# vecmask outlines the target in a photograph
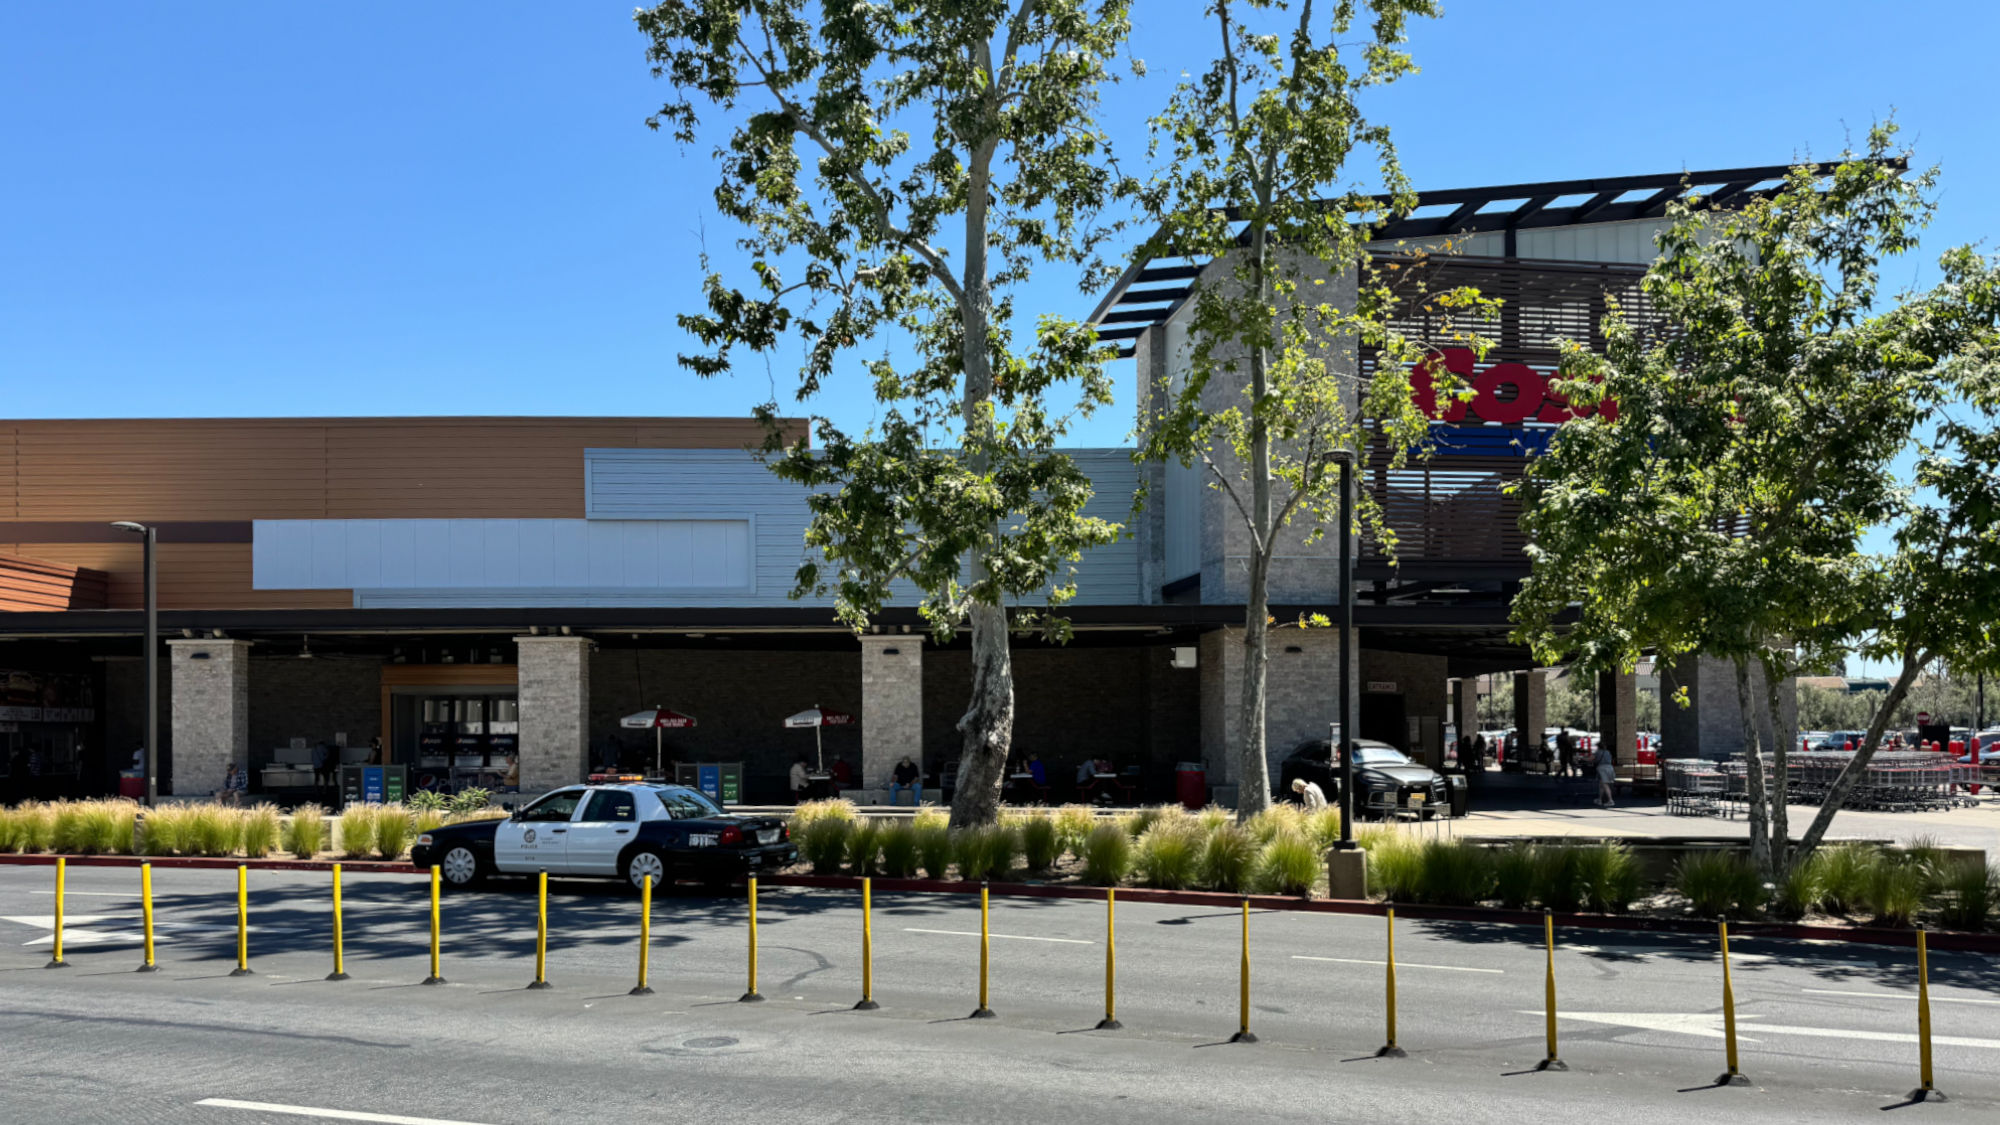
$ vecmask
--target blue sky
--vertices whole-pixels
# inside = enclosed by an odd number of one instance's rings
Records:
[[[763,366],[708,382],[681,371],[675,314],[698,304],[700,246],[726,253],[731,230],[711,213],[706,149],[685,151],[642,125],[667,92],[649,77],[627,3],[138,3],[113,7],[19,0],[0,7],[0,379],[7,416],[486,414],[742,415],[772,391]],[[1413,38],[1424,73],[1378,99],[1416,184],[1433,188],[1761,164],[1828,155],[1894,110],[1923,161],[1943,164],[1943,212],[1925,250],[1984,238],[2000,224],[2000,129],[1992,122],[1992,51],[2000,19],[1987,3],[1688,3],[1669,5],[1459,0]],[[1182,69],[1201,66],[1214,46],[1194,0],[1140,0],[1136,49],[1152,73],[1113,92],[1105,114],[1133,142]],[[873,414],[862,378],[839,380],[813,409],[852,424]],[[1117,444],[1129,426],[1129,396],[1074,435],[1079,444]],[[1023,306],[1085,312],[1095,300],[1051,276]],[[1890,266],[1891,283],[1922,279],[1919,261]]]

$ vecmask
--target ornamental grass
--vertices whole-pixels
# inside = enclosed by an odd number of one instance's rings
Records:
[[[1085,839],[1096,826],[1098,819],[1092,806],[1077,804],[1069,804],[1058,808],[1050,815],[1057,830],[1059,848],[1072,854],[1080,855]]]
[[[1515,910],[1525,909],[1534,901],[1536,886],[1536,846],[1525,842],[1517,842],[1500,849],[1493,858],[1494,896],[1503,908]]]
[[[1209,832],[1202,848],[1200,874],[1201,884],[1218,891],[1240,894],[1250,889],[1259,851],[1257,844],[1248,831],[1237,825],[1226,822]]]
[[[285,824],[283,845],[285,850],[298,859],[312,859],[327,845],[331,827],[326,817],[326,809],[316,804],[308,804],[297,807]]]
[[[145,830],[138,849],[141,854],[148,856],[170,856],[178,854],[195,854],[189,842],[189,829],[194,817],[194,805],[177,803],[156,806],[145,815]]]
[[[1943,925],[1959,930],[1978,931],[1988,928],[1994,919],[1996,905],[2000,905],[2000,865],[1981,866],[1970,863],[1956,865],[1944,878],[1939,889],[1942,895],[1939,918]]]
[[[58,853],[88,855],[130,854],[133,846],[133,823],[140,806],[129,798],[80,801],[62,801],[49,806],[50,832],[50,848]]]
[[[1294,830],[1286,830],[1275,833],[1262,848],[1256,865],[1253,885],[1262,893],[1302,896],[1309,895],[1318,880],[1321,868],[1321,853],[1300,833]]]
[[[400,804],[383,804],[375,823],[375,851],[383,860],[395,860],[403,855],[412,836],[412,821],[408,810]]]
[[[1034,873],[1045,873],[1051,869],[1063,851],[1060,830],[1054,819],[1048,815],[1035,815],[1024,818],[1019,825],[1019,830],[1023,860],[1028,870]]]
[[[1243,823],[1260,847],[1269,843],[1276,835],[1287,831],[1303,834],[1304,813],[1301,806],[1286,801],[1268,806]]]
[[[184,854],[195,854],[208,857],[227,857],[236,854],[242,841],[242,809],[213,803],[201,803],[186,806],[190,811],[178,849]]]
[[[1370,893],[1387,901],[1415,902],[1421,896],[1423,869],[1423,843],[1410,834],[1385,826],[1377,826],[1363,831],[1356,837],[1366,852],[1367,887]]]
[[[242,851],[247,858],[265,858],[280,848],[282,821],[278,807],[269,803],[260,803],[247,809],[240,818],[240,835]]]
[[[912,817],[912,823],[920,831],[930,828],[947,828],[949,824],[949,813],[935,807],[926,806],[918,809]]]
[[[803,834],[804,829],[811,824],[822,819],[836,819],[852,823],[858,819],[857,809],[852,801],[844,798],[832,798],[802,802],[796,806],[789,819],[790,830],[795,837]]]
[[[887,824],[882,828],[880,840],[881,870],[884,875],[893,878],[912,878],[919,868],[919,837],[917,828],[908,821],[899,820]]]
[[[847,836],[845,861],[848,868],[854,875],[871,876],[878,873],[882,824],[874,818],[862,818],[854,823]]]
[[[1820,849],[1811,859],[1819,865],[1819,900],[1822,907],[1830,913],[1844,916],[1858,913],[1866,908],[1877,851],[1874,847],[1856,844],[1843,844]]]
[[[1762,876],[1745,856],[1734,851],[1704,851],[1685,856],[1676,866],[1673,878],[1673,887],[1690,901],[1694,914],[1704,917],[1749,917],[1757,913],[1765,895]]]
[[[23,852],[46,852],[52,849],[55,827],[55,809],[44,802],[24,802],[13,810],[15,850]]]
[[[1122,824],[1107,821],[1095,827],[1084,840],[1082,858],[1084,867],[1082,880],[1090,885],[1115,886],[1123,882],[1131,873],[1133,858],[1132,839]]]
[[[802,831],[794,831],[802,857],[810,866],[812,873],[818,875],[837,875],[846,859],[848,838],[854,828],[854,821],[836,816],[822,816],[807,821]]]
[[[1341,832],[1341,816],[1338,807],[1329,806],[1303,814],[1302,831],[1314,845],[1324,851],[1334,848],[1339,843]]]
[[[953,835],[944,823],[929,824],[912,824],[916,837],[918,861],[924,875],[928,879],[940,881],[949,879],[955,851]]]
[[[959,831],[955,838],[956,860],[963,880],[1003,881],[1011,873],[1019,847],[1018,837],[1012,827],[1005,825],[990,825]]]
[[[342,811],[338,819],[338,849],[346,859],[358,859],[368,857],[375,850],[376,822],[379,818],[378,806],[363,804],[348,804]]]
[[[1493,860],[1487,849],[1462,842],[1431,840],[1420,845],[1416,897],[1423,902],[1449,906],[1474,906],[1491,897],[1495,880]]]
[[[1140,880],[1150,887],[1169,890],[1181,890],[1192,886],[1199,875],[1205,842],[1199,827],[1191,817],[1161,818],[1135,842],[1135,867]]]

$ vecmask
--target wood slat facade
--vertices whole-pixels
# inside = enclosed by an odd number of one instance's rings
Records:
[[[19,557],[0,556],[0,611],[54,611],[107,608],[108,575],[102,571]]]
[[[580,418],[439,418],[31,420],[0,422],[0,522],[182,521],[329,518],[583,518],[585,514],[585,450],[593,448],[744,448],[761,442],[762,427],[749,419]],[[250,543],[175,543],[162,539],[158,562],[161,608],[335,608],[353,605],[351,591],[253,591]],[[0,542],[0,552],[104,573],[108,608],[137,608],[142,602],[141,548],[137,536],[122,542]]]

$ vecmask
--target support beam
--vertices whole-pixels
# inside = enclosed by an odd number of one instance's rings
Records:
[[[1637,763],[1636,674],[1628,672],[1605,672],[1599,674],[1597,691],[1599,737],[1610,740],[1619,776],[1631,778],[1633,768]]]
[[[863,635],[861,645],[862,712],[860,726],[862,750],[858,779],[860,788],[880,791],[886,801],[892,769],[907,754],[919,767],[923,767],[923,639],[920,635]]]
[[[1546,675],[1539,670],[1514,673],[1514,727],[1524,748],[1532,748],[1541,742],[1546,725]]]
[[[520,789],[523,797],[583,781],[588,771],[587,741],[590,694],[589,679],[591,642],[586,638],[570,636],[517,636],[518,668]]]

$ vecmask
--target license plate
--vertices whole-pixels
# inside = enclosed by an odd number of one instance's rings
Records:
[[[774,828],[758,830],[757,837],[759,844],[769,844],[777,842],[781,830]]]
[[[753,867],[761,865],[761,856],[752,856],[747,858],[747,865]]]

